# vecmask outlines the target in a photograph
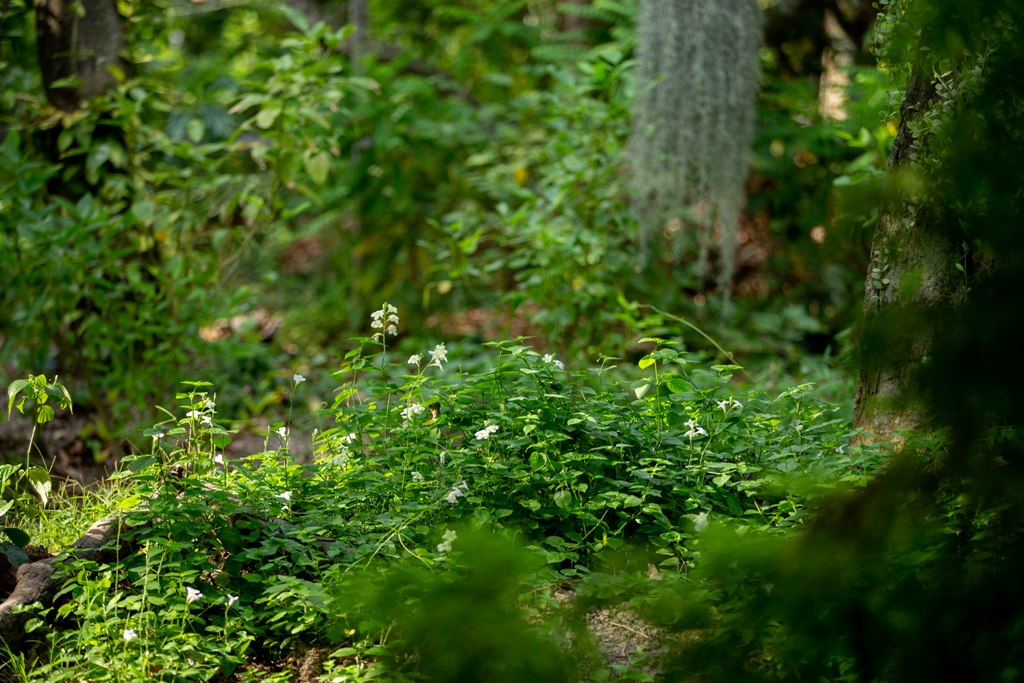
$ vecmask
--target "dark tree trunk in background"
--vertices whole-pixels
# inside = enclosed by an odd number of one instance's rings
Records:
[[[882,439],[891,439],[899,429],[926,427],[925,408],[918,400],[923,394],[918,382],[938,342],[938,326],[944,315],[962,304],[966,295],[964,276],[957,269],[959,244],[951,236],[956,233],[938,227],[939,216],[926,199],[915,197],[910,187],[914,187],[912,160],[922,141],[914,138],[912,127],[915,120],[935,102],[936,92],[930,79],[915,68],[901,110],[901,122],[890,158],[890,177],[896,190],[881,210],[872,243],[872,252],[865,292],[864,317],[861,340],[861,370],[855,405],[855,421],[858,426]]]
[[[35,0],[38,50],[41,74],[48,99],[55,106],[65,111],[75,110],[81,102],[97,96],[116,86],[115,70],[124,73],[126,66],[120,54],[124,48],[124,38],[115,0],[80,0],[79,4],[71,0]],[[58,82],[71,78],[78,79],[74,84],[63,86]],[[75,10],[80,5],[84,14]]]

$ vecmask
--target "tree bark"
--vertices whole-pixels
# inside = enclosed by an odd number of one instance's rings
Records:
[[[81,0],[77,3],[72,0],[35,0],[37,39],[41,74],[48,100],[55,106],[65,111],[72,111],[78,108],[81,102],[97,96],[116,86],[118,79],[115,72],[125,73],[126,64],[121,57],[124,41],[120,17],[117,12],[115,0]],[[76,79],[75,83],[61,84],[66,79]],[[80,5],[84,13],[75,10]]]
[[[956,268],[959,246],[952,238],[953,231],[937,229],[940,217],[920,190],[922,179],[915,174],[913,159],[926,141],[915,139],[912,124],[936,102],[935,84],[918,69],[914,69],[901,110],[901,121],[890,159],[890,185],[895,189],[881,210],[873,238],[871,259],[866,285],[860,349],[860,377],[855,402],[855,424],[878,439],[893,440],[902,429],[927,427],[926,407],[921,403],[919,377],[928,364],[937,336],[940,313],[962,305],[966,292],[963,275]]]

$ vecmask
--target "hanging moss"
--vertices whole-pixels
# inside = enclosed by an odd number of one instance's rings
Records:
[[[759,51],[762,41],[762,13],[756,0],[647,0],[643,3],[638,28],[638,86],[630,147],[632,180],[645,248],[650,248],[656,240],[669,239],[676,259],[696,258],[700,274],[709,275],[709,251],[716,248],[720,256],[717,284],[727,298],[733,273],[739,220],[744,203],[748,156],[754,131],[755,97],[760,84]]]

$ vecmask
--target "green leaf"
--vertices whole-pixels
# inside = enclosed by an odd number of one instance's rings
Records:
[[[556,506],[562,509],[568,509],[572,499],[571,491],[564,489],[556,492],[553,497]]]
[[[281,113],[281,109],[275,108],[269,108],[267,109],[263,109],[256,115],[255,122],[258,127],[265,130],[272,127]]]
[[[306,172],[314,183],[318,185],[324,185],[327,181],[330,163],[330,154],[324,150],[314,154],[308,154],[304,157],[303,162]]]
[[[25,476],[32,488],[40,499],[43,506],[47,504],[52,488],[52,483],[48,471],[40,467],[31,467],[26,471]]]
[[[0,502],[0,518],[2,518],[13,506],[15,502],[14,500],[9,500]]]
[[[29,558],[21,548],[14,544],[5,542],[0,544],[0,554],[6,558],[12,567],[18,567],[29,562]]]
[[[54,418],[55,414],[53,406],[48,404],[46,404],[38,407],[36,418],[36,422],[39,424],[45,424],[49,422]]]
[[[9,419],[14,403],[15,399],[20,392],[29,384],[29,380],[23,379],[19,379],[11,383],[8,387],[9,404],[8,405],[8,417]]]
[[[203,139],[205,132],[205,126],[202,120],[193,117],[186,126],[186,133],[190,140],[195,143],[199,143]]]
[[[651,356],[646,356],[639,361],[638,365],[640,369],[645,369],[656,363],[656,359]]]
[[[23,548],[28,545],[30,541],[30,537],[28,533],[21,529],[13,527],[6,527],[2,530],[12,542],[20,548]]]

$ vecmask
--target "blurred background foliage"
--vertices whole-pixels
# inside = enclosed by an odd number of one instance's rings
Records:
[[[797,7],[768,3],[758,126],[741,234],[732,315],[724,319],[702,276],[655,245],[645,258],[623,180],[634,82],[635,0],[586,2],[337,2],[119,1],[126,49],[117,87],[67,113],[48,103],[41,83],[32,7],[26,0],[5,2],[1,43],[3,250],[10,277],[0,296],[0,361],[9,371],[46,367],[80,384],[78,405],[97,412],[104,438],[122,437],[185,374],[245,388],[250,413],[269,407],[255,397],[278,393],[289,368],[323,366],[386,298],[401,309],[407,337],[483,340],[525,334],[571,361],[635,354],[631,341],[640,333],[681,334],[677,324],[644,306],[665,310],[700,325],[752,366],[797,373],[816,354],[837,352],[859,312],[872,214],[863,202],[840,202],[835,188],[861,192],[881,173],[895,127],[885,120],[892,84],[873,64],[863,43],[875,11],[861,3],[826,3],[796,29]],[[823,105],[828,76],[845,85],[839,104]],[[718,353],[700,335],[686,335],[692,349]]]

